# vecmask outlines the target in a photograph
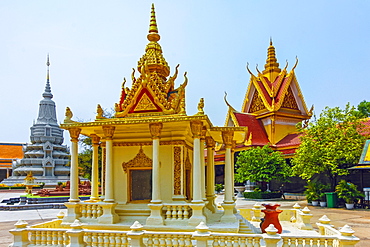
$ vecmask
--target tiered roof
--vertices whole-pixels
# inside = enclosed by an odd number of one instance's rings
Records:
[[[294,154],[295,150],[299,145],[300,142],[298,134],[293,131],[295,124],[311,117],[313,108],[308,111],[294,71],[297,65],[298,59],[289,73],[287,70],[288,64],[281,70],[276,58],[276,51],[271,40],[268,49],[266,63],[262,72],[256,68],[258,74],[254,75],[247,65],[247,69],[251,76],[241,111],[237,111],[226,102],[229,107],[228,113],[226,119],[225,126],[247,126],[248,130],[247,139],[243,146],[236,147],[241,150],[247,149],[253,146],[261,146],[269,144],[274,148],[282,151],[286,154]],[[289,130],[279,127],[284,125],[289,126]]]
[[[175,88],[175,81],[177,77],[179,64],[176,68],[174,76],[168,78],[171,70],[162,54],[162,48],[158,42],[160,39],[155,14],[154,3],[152,7],[149,31],[147,38],[149,42],[146,47],[145,53],[139,61],[137,69],[140,74],[139,78],[135,78],[135,69],[133,69],[132,78],[132,89],[125,87],[125,80],[122,86],[122,91],[120,101],[115,104],[116,117],[119,118],[130,116],[140,116],[169,115],[176,114],[185,115],[185,88],[187,84],[186,72],[184,75],[186,81],[177,88]]]

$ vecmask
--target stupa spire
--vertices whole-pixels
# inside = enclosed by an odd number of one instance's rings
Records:
[[[160,35],[158,33],[158,28],[156,20],[155,11],[154,3],[153,2],[151,9],[151,16],[149,28],[149,35],[148,33],[147,37],[149,41],[154,41],[156,42],[160,40]]]
[[[273,46],[273,42],[271,37],[270,40],[270,45],[268,49],[267,60],[266,59],[265,69],[263,72],[264,75],[269,74],[271,75],[270,81],[273,81],[276,77],[277,74],[274,77],[273,75],[274,73],[280,73],[281,71],[281,69],[279,67],[279,63],[277,63],[276,53],[275,52],[275,47]]]
[[[50,63],[49,59],[49,55],[48,53],[47,60],[47,64],[46,62],[47,68],[47,72],[46,83],[45,90],[42,96],[45,98],[52,99],[53,97],[52,92],[51,94],[50,79],[49,69]]]
[[[143,74],[143,69],[152,72],[156,72],[164,81],[169,75],[170,69],[162,53],[162,49],[158,41],[160,40],[160,36],[158,33],[158,27],[156,19],[154,4],[152,4],[151,11],[150,23],[149,28],[149,32],[147,38],[149,42],[146,47],[145,53],[138,63],[138,71]]]

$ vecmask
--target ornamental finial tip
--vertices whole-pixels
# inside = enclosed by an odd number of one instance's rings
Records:
[[[150,24],[149,29],[149,33],[147,37],[149,41],[159,41],[160,37],[158,33],[158,29],[156,19],[154,3],[152,3],[151,12]]]
[[[273,44],[272,37],[270,37],[270,46],[274,45]]]

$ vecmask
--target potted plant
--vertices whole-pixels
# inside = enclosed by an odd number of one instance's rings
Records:
[[[327,206],[326,195],[323,191],[321,194],[320,192],[320,202],[319,202],[321,207],[326,207]]]
[[[306,189],[304,193],[308,202],[311,201],[313,206],[318,206],[320,201],[323,201],[322,197],[325,196],[324,191],[329,187],[325,185],[318,182],[315,182],[309,181],[307,186],[305,186]]]
[[[357,190],[357,186],[352,183],[348,182],[344,180],[341,180],[336,187],[336,191],[338,195],[338,197],[343,199],[345,200],[346,208],[348,209],[352,209],[354,208],[354,204],[358,202],[358,200],[364,197],[364,196],[361,192]]]

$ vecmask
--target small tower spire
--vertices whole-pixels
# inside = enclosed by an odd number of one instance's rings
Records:
[[[46,80],[47,79],[46,83],[45,90],[42,96],[45,98],[52,99],[53,97],[52,92],[51,94],[50,79],[49,68],[50,64],[49,57],[49,53],[47,56],[47,63],[46,61],[47,69],[47,76]]]
[[[156,42],[160,40],[160,35],[158,33],[158,29],[156,20],[155,11],[154,3],[152,3],[151,12],[151,16],[149,28],[149,34],[147,36],[148,40]]]
[[[264,65],[265,69],[263,72],[264,75],[268,74],[271,78],[270,77],[270,81],[272,81],[276,78],[277,74],[281,72],[281,70],[279,67],[279,63],[277,63],[277,60],[275,52],[275,47],[273,46],[273,42],[271,36],[270,38],[270,45],[268,49],[268,54],[265,66]],[[274,74],[276,75],[273,75]]]

